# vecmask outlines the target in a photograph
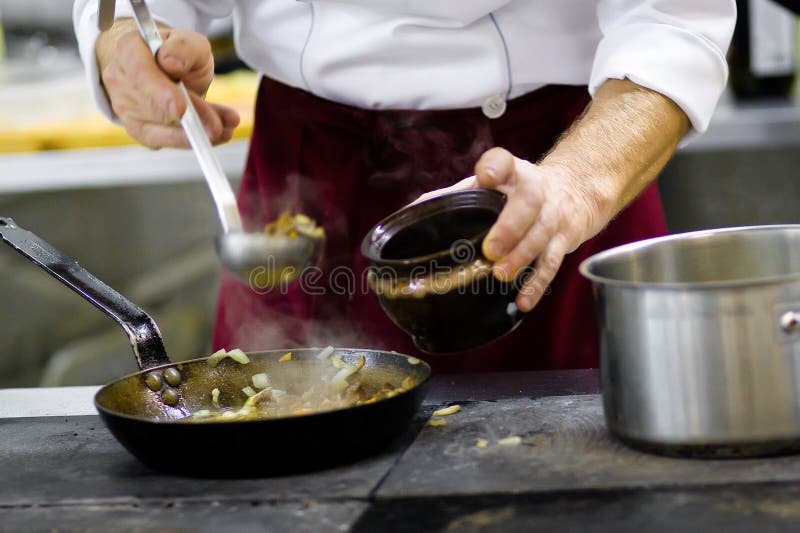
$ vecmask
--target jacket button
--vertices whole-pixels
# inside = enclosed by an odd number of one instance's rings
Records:
[[[492,120],[500,117],[505,113],[507,106],[505,98],[501,95],[497,94],[487,97],[483,102],[481,108],[484,115]]]

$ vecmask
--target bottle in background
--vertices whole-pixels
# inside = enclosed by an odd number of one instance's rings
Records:
[[[737,0],[738,16],[729,58],[731,67],[730,82],[734,95],[741,99],[752,99],[764,97],[789,97],[796,77],[796,51],[797,17],[789,10],[770,0]]]

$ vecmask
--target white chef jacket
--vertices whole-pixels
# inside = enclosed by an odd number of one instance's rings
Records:
[[[478,106],[497,98],[511,99],[548,84],[587,85],[592,96],[604,80],[625,78],[669,97],[688,115],[695,133],[705,131],[727,79],[726,55],[736,16],[735,0],[208,0],[148,0],[154,17],[167,25],[204,32],[213,20],[233,14],[236,50],[250,67],[276,80],[333,101],[369,109],[448,109]],[[97,34],[97,0],[75,0],[73,20],[92,93],[100,109],[109,117],[113,115],[99,80],[94,51]],[[127,0],[117,1],[117,17],[133,16]]]

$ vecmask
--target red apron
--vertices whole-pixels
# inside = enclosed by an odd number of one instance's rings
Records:
[[[376,222],[430,190],[448,186],[473,173],[474,164],[485,150],[499,145],[521,158],[537,161],[590,103],[585,86],[549,86],[510,101],[503,117],[488,120],[479,109],[435,111],[372,111],[333,103],[265,78],[257,96],[255,125],[248,159],[239,194],[239,204],[247,229],[258,230],[286,209],[307,214],[325,227],[327,237],[321,269],[285,289],[260,294],[223,272],[213,341],[214,349],[239,347],[246,350],[330,345],[392,350],[424,358],[439,372],[534,370],[596,367],[598,362],[596,325],[590,284],[578,274],[578,264],[591,254],[620,244],[665,234],[665,225],[658,191],[654,184],[594,238],[567,257],[549,292],[513,333],[487,346],[455,355],[425,356],[414,347],[410,338],[386,317],[365,284],[366,265],[358,252],[362,238]]]

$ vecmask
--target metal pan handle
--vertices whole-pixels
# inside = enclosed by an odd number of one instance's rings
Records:
[[[158,327],[155,322],[148,314],[83,268],[73,259],[65,255],[50,244],[31,232],[17,226],[11,218],[0,217],[0,235],[7,244],[94,305],[122,326],[129,338],[138,366],[142,370],[169,363]]]

